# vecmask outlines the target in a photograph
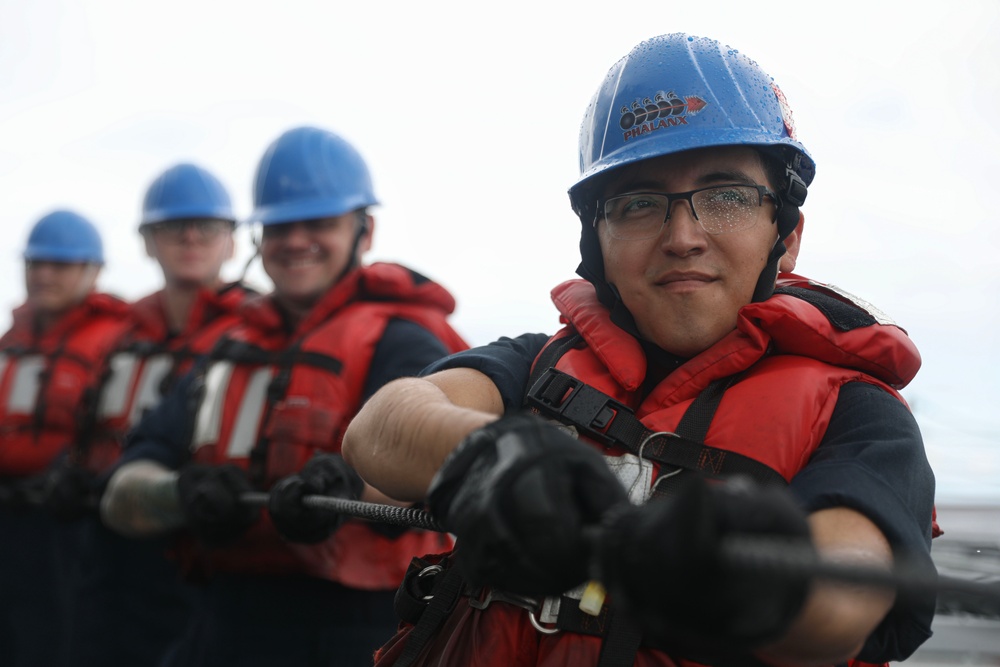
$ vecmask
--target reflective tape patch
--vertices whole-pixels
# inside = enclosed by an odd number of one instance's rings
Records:
[[[268,387],[274,374],[272,368],[261,368],[254,372],[249,381],[237,416],[235,427],[231,433],[227,450],[228,458],[242,458],[248,456],[256,443],[260,419],[264,409]]]
[[[99,419],[106,419],[122,416],[127,408],[127,400],[139,359],[135,353],[120,353],[112,356],[109,362],[110,378],[103,384],[99,401],[97,414]]]
[[[12,365],[14,374],[14,378],[9,390],[7,407],[9,414],[32,414],[35,408],[40,388],[40,376],[46,365],[46,359],[41,355],[29,355],[18,358]]]
[[[194,433],[191,448],[195,450],[206,444],[217,442],[221,428],[222,409],[227,387],[234,367],[233,362],[221,361],[211,365],[205,376],[205,392],[197,413]]]
[[[133,403],[129,416],[129,425],[135,425],[146,411],[156,405],[162,398],[162,382],[171,370],[173,366],[173,359],[169,354],[150,356],[145,362],[139,382],[134,393]]]

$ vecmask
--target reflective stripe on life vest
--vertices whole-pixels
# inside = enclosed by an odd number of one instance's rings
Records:
[[[41,382],[41,376],[46,366],[45,356],[32,354],[18,357],[12,362],[5,361],[4,365],[13,373],[13,379],[9,387],[7,399],[7,414],[31,414],[36,410]]]

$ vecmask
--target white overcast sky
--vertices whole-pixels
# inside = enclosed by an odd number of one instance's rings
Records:
[[[819,166],[804,211],[807,220],[798,271],[865,297],[901,323],[922,350],[925,367],[904,393],[917,414],[938,479],[938,501],[1000,501],[1000,353],[997,348],[1000,231],[997,210],[1000,171],[1000,1],[985,0],[944,3],[925,0],[805,3],[783,1],[595,2],[588,0],[474,2],[238,2],[234,1],[0,0],[0,175],[4,237],[0,241],[0,328],[9,326],[9,310],[23,300],[22,251],[29,227],[55,207],[69,207],[92,219],[102,231],[109,260],[100,287],[131,300],[159,288],[160,274],[143,254],[136,228],[144,189],[160,171],[184,159],[212,170],[229,188],[240,216],[249,213],[253,171],[267,144],[289,127],[310,123],[338,132],[357,146],[370,165],[379,199],[375,244],[368,260],[400,261],[445,284],[460,302],[453,323],[474,344],[527,331],[554,332],[558,321],[547,295],[552,286],[575,275],[578,229],[564,192],[577,176],[577,135],[582,113],[608,68],[642,39],[671,31],[713,37],[751,56],[778,81],[794,110],[800,136]],[[238,261],[226,268],[229,278],[238,275],[250,249],[242,233]],[[266,288],[267,277],[254,265],[248,277]]]

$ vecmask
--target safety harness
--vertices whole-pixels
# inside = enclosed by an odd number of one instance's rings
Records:
[[[607,447],[620,447],[639,457],[673,468],[676,473],[693,472],[717,479],[743,474],[763,485],[788,485],[779,472],[744,455],[705,445],[704,440],[726,389],[739,380],[739,376],[724,377],[709,384],[688,407],[674,432],[655,432],[645,427],[630,408],[606,394],[555,368],[560,356],[582,344],[582,337],[577,332],[548,344],[536,361],[523,407],[568,426]],[[487,588],[471,589],[464,581],[451,555],[437,561],[415,558],[396,597],[396,614],[415,625],[394,667],[411,667],[462,597],[468,597],[468,605],[481,610],[494,603],[510,604],[527,610],[531,624],[542,634],[553,634],[563,631],[603,637],[598,667],[624,667],[632,664],[643,637],[637,625],[605,604],[595,616],[580,610],[579,600],[565,595],[540,599]],[[654,487],[653,496],[669,496],[680,474],[662,475]]]
[[[605,447],[615,447],[673,470],[658,476],[652,495],[670,495],[680,474],[695,473],[718,479],[742,474],[765,486],[788,485],[782,475],[767,465],[737,453],[705,445],[705,438],[725,392],[742,380],[743,372],[712,381],[695,397],[672,432],[655,432],[648,429],[628,406],[555,367],[568,351],[584,345],[582,336],[575,331],[548,344],[535,361],[523,407],[568,426]],[[408,667],[414,663],[462,597],[468,597],[470,606],[481,609],[498,602],[526,609],[532,625],[542,633],[570,632],[603,637],[598,667],[622,667],[632,664],[643,638],[635,624],[605,605],[595,616],[579,611],[579,600],[566,596],[537,599],[489,589],[470,590],[452,564],[454,555],[436,559],[417,559],[397,595],[396,609],[402,619],[415,625],[393,667]],[[878,320],[866,310],[822,290],[782,285],[773,292],[796,297],[816,307],[839,332],[878,324]]]

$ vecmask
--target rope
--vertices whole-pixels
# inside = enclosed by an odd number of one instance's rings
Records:
[[[317,495],[303,497],[303,505],[313,508],[326,510],[350,516],[393,525],[417,528],[439,532],[447,532],[428,512],[416,509]],[[241,495],[240,500],[246,504],[266,505],[269,497],[268,493],[254,492]]]
[[[1000,582],[986,583],[939,575],[924,568],[920,569],[902,559],[890,570],[822,560],[811,549],[779,539],[734,537],[726,539],[722,547],[722,560],[730,567],[762,573],[768,572],[777,573],[787,577],[825,579],[846,583],[894,589],[901,592],[972,595],[989,599],[1000,604]]]
[[[1000,583],[985,583],[939,575],[907,565],[904,560],[891,570],[827,561],[818,558],[813,550],[779,539],[734,537],[726,539],[722,546],[722,560],[728,566],[754,572],[776,572],[788,577],[825,579],[846,583],[895,589],[900,592],[971,595],[1000,605]],[[304,505],[373,521],[440,532],[447,532],[427,511],[323,496],[313,495],[302,498]],[[270,494],[255,492],[243,494],[240,501],[251,504],[266,505]]]

